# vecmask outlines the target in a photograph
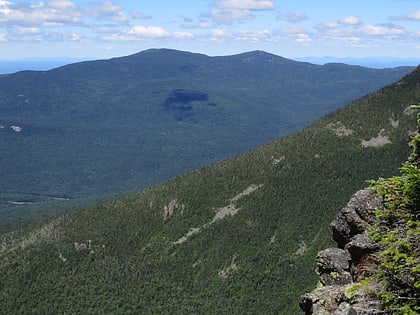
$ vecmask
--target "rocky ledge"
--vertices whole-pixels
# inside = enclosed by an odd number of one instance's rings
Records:
[[[337,244],[337,248],[328,248],[318,253],[316,271],[319,276],[319,285],[315,290],[301,297],[300,306],[305,315],[366,315],[387,314],[380,307],[379,301],[375,299],[375,293],[380,289],[374,284],[362,280],[373,273],[378,264],[377,257],[381,249],[379,245],[369,241],[368,232],[376,220],[373,210],[383,208],[383,202],[382,197],[369,190],[360,190],[352,196],[346,207],[339,212],[336,218],[331,224],[333,239]]]

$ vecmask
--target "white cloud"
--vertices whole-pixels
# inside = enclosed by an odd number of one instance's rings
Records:
[[[273,10],[275,6],[272,0],[219,0],[215,6],[216,8],[207,15],[216,22],[220,24],[231,24],[236,21],[240,21],[252,19],[257,17],[251,12],[261,10]]]
[[[61,10],[68,10],[77,9],[77,7],[73,2],[66,0],[51,0],[47,2],[47,6],[54,9]],[[40,5],[42,3],[41,1]]]
[[[406,16],[394,16],[390,18],[393,20],[401,21],[403,20],[420,21],[420,10],[417,10]]]
[[[240,31],[237,36],[236,39],[241,40],[256,42],[258,42],[264,40],[268,38],[270,34],[270,31],[266,29],[262,29],[264,30],[252,31]]]
[[[43,27],[47,28],[60,27],[64,26],[64,23],[54,22],[44,22],[40,25]]]
[[[359,19],[357,17],[353,16],[350,16],[343,18],[338,21],[339,24],[344,25],[357,25],[361,23]]]
[[[213,29],[211,36],[210,35],[210,40],[215,41],[221,41],[232,38],[233,36],[231,32],[227,30],[219,29],[215,29],[214,31]]]
[[[131,18],[143,20],[146,19],[151,19],[152,17],[141,13],[136,11],[132,12],[131,16],[133,17]]]
[[[13,29],[13,33],[19,35],[30,35],[39,34],[40,31],[39,28],[35,27],[17,27]]]
[[[195,23],[191,20],[185,20],[183,24],[181,26],[186,29],[205,29],[212,28],[214,25],[211,23],[207,21],[203,21]]]
[[[275,6],[272,0],[221,0],[218,4],[217,2],[217,7],[228,9],[249,10],[271,10],[275,8]]]
[[[151,26],[147,27],[141,26],[137,25],[139,26],[135,26],[126,33],[130,35],[140,38],[161,38],[170,36],[169,32],[162,28],[157,26]]]
[[[332,22],[328,22],[316,25],[315,28],[320,29],[331,29],[338,28],[346,26],[352,26],[361,24],[361,22],[358,17],[352,16],[347,16],[349,17],[345,17],[337,21]]]
[[[356,29],[356,32],[367,35],[385,36],[386,35],[403,35],[407,33],[404,29],[397,27],[390,27],[371,25],[367,25]]]
[[[294,36],[296,42],[303,43],[308,43],[312,42],[312,39],[308,36],[310,35],[306,34],[299,33]]]
[[[174,37],[175,38],[191,38],[192,34],[190,36],[188,32],[176,32],[172,34],[163,28],[156,26],[149,26],[147,27],[143,26],[137,25],[126,31],[122,32],[112,32],[111,28],[108,33],[105,28],[102,30],[103,34],[101,37],[101,39],[109,41],[133,41],[153,39],[158,39]]]
[[[114,13],[118,12],[122,10],[122,7],[117,4],[116,4],[111,1],[105,1],[103,2],[96,2],[92,3],[89,5],[89,9],[93,15],[100,15],[104,13]]]
[[[82,39],[82,35],[78,34],[73,32],[73,33],[70,34],[69,39],[69,40],[73,42],[77,42],[81,40]]]
[[[44,23],[81,24],[82,10],[76,6],[73,2],[65,0],[51,0],[47,2],[41,2],[34,4],[21,4],[18,6],[11,2],[5,1],[0,1],[0,24],[7,25],[41,25]]]
[[[94,18],[100,19],[109,20],[116,23],[124,23],[128,22],[128,18],[124,12],[122,7],[120,5],[116,4],[111,1],[106,1],[100,2],[91,3],[86,11],[86,15],[96,17]]]
[[[408,18],[411,20],[416,20],[420,21],[420,10],[418,10],[414,12],[409,15]]]
[[[6,34],[0,34],[0,42],[4,42],[8,41]]]
[[[315,28],[320,29],[330,29],[337,28],[341,25],[339,23],[335,22],[328,22],[320,24],[319,24],[315,26]]]
[[[234,21],[241,20],[245,20],[254,19],[255,15],[252,14],[250,10],[228,9],[226,10],[213,10],[210,14],[210,16],[215,22],[223,24],[230,24]]]
[[[176,38],[181,39],[187,39],[192,38],[195,36],[192,33],[188,32],[184,32],[176,31],[178,32],[174,32],[173,36]]]
[[[124,12],[116,12],[110,16],[109,17],[110,20],[117,23],[124,23],[128,22],[128,18]]]
[[[296,12],[288,12],[290,13],[282,14],[281,14],[277,16],[277,20],[290,22],[294,23],[306,20],[308,20],[308,17],[304,14]]]
[[[281,32],[286,35],[295,35],[301,33],[307,33],[306,29],[304,27],[296,26],[289,26],[281,29]]]

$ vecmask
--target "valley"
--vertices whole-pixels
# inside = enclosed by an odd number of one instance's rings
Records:
[[[367,180],[396,175],[401,164],[411,152],[407,144],[407,132],[415,130],[416,114],[409,110],[410,105],[420,103],[420,68],[416,69],[401,78],[307,123],[302,128],[221,161],[214,161],[137,192],[46,218],[23,229],[2,235],[0,241],[0,306],[3,313],[31,313],[53,314],[57,313],[174,314],[199,313],[234,314],[299,314],[299,301],[301,295],[314,289],[318,280],[314,271],[317,252],[331,245],[330,223],[355,192],[367,186]],[[198,125],[191,116],[179,120],[168,112],[166,124],[171,120],[175,125],[188,122],[190,142]],[[209,101],[217,106],[203,106],[203,111],[220,109],[222,102],[209,92]],[[195,94],[192,107],[207,100]],[[135,173],[123,155],[119,155],[126,168]],[[203,87],[186,88],[182,91],[204,91]],[[161,95],[162,103],[170,95],[172,88]],[[100,153],[113,162],[117,162],[105,150]],[[258,129],[251,126],[251,118],[245,126],[255,133]],[[75,166],[90,159],[86,153],[86,159],[74,161]],[[197,112],[195,118],[198,123],[203,117]],[[129,142],[134,140],[127,137],[119,139]],[[254,116],[255,120],[261,123],[261,116]],[[91,142],[95,150],[101,146]],[[235,137],[237,142],[247,137]],[[246,94],[251,102],[253,95]],[[167,131],[173,135],[175,128]]]
[[[0,231],[9,231],[45,216],[115,198],[158,184],[195,169],[245,152],[283,136],[296,132],[323,116],[358,98],[399,79],[414,68],[372,69],[341,64],[316,65],[295,61],[260,51],[256,51],[230,56],[210,57],[205,55],[166,49],[150,49],[130,56],[74,63],[46,71],[22,71],[0,77],[0,132],[1,145],[0,152]]]

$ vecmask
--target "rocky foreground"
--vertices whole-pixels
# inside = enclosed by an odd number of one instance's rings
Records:
[[[338,247],[326,249],[318,253],[316,271],[319,276],[319,287],[301,297],[300,306],[305,315],[366,315],[387,314],[380,307],[380,303],[375,297],[379,289],[377,285],[363,280],[374,272],[378,264],[378,257],[381,247],[376,243],[369,241],[368,231],[377,220],[372,210],[383,208],[383,198],[370,190],[360,190],[352,196],[348,204],[338,214],[335,220],[331,223],[333,238]]]

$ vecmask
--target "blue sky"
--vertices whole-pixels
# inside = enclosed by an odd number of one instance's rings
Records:
[[[27,58],[55,58],[62,57],[85,58],[106,58],[131,54],[149,48],[171,48],[214,55],[227,55],[253,50],[263,50],[290,58],[310,56],[356,57],[383,56],[403,58],[420,56],[420,0],[224,0],[117,0],[113,1],[49,0],[0,0],[0,60]]]

